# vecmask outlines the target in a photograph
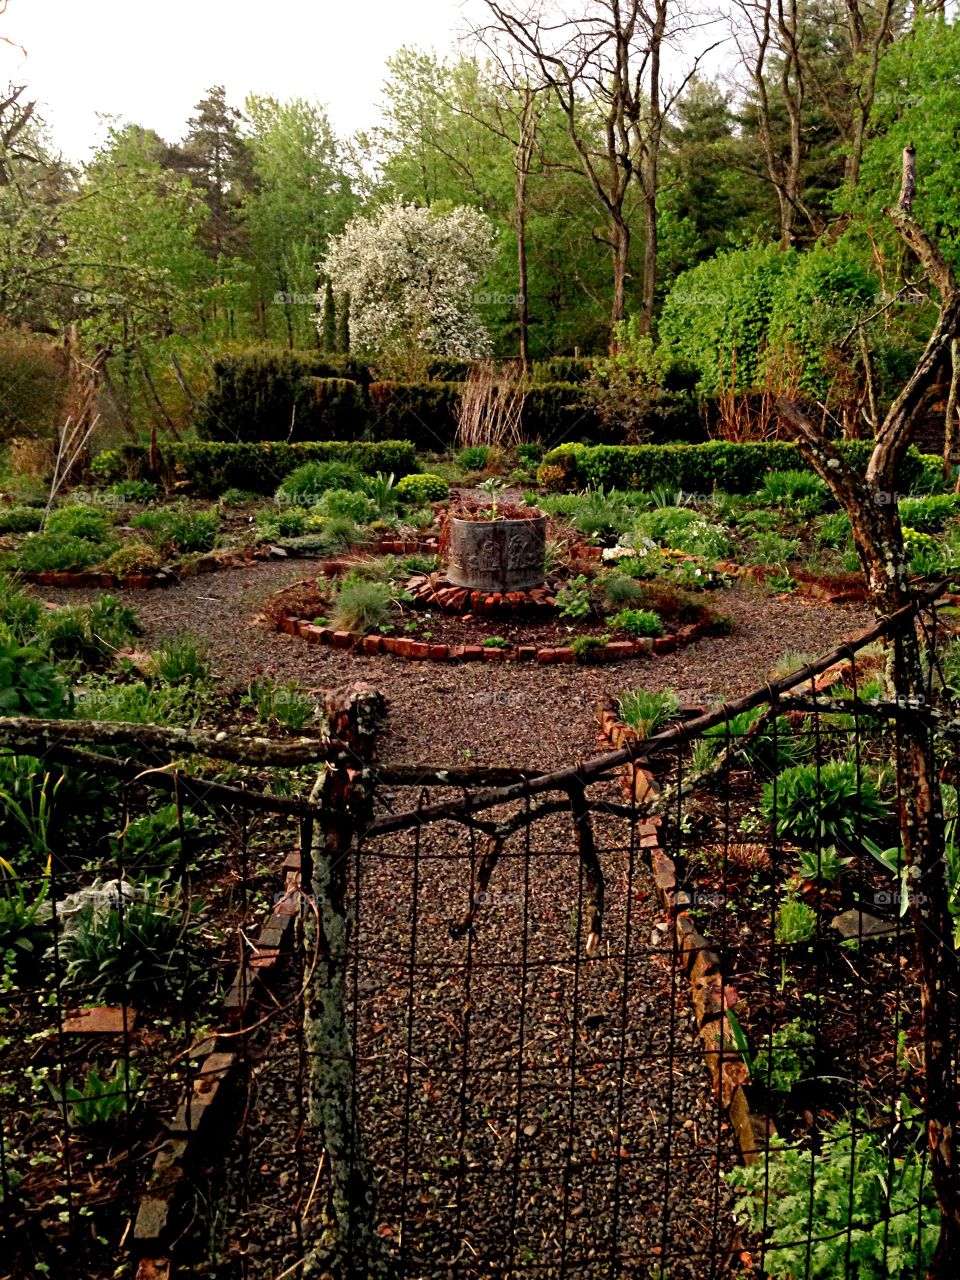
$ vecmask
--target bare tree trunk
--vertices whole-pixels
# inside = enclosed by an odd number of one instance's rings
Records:
[[[527,87],[521,116],[518,144],[515,151],[515,211],[517,230],[518,288],[517,310],[518,322],[519,356],[524,373],[529,369],[529,314],[527,248],[526,238],[527,228],[527,189],[536,131],[535,92]]]
[[[951,375],[945,415],[944,462],[944,476],[948,483],[953,480],[953,469],[960,461],[960,412],[958,412],[958,387],[960,387],[960,342],[955,337],[951,344]],[[960,477],[956,485],[960,492]]]

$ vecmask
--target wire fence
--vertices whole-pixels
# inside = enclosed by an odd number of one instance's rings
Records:
[[[97,782],[108,794],[99,818],[35,830],[33,862],[6,879],[6,901],[38,904],[27,945],[6,949],[0,1095],[5,1254],[0,1275],[114,1276],[120,1255],[134,1273],[254,1278],[308,1275],[427,1277],[908,1277],[929,1275],[942,1218],[925,1133],[929,1080],[916,927],[927,893],[956,908],[960,865],[954,841],[958,767],[950,618],[927,601],[842,650],[715,713],[654,700],[634,709],[636,729],[600,710],[607,752],[556,772],[392,766],[374,758],[376,697],[363,692],[331,722],[345,753],[325,769],[308,803],[250,794],[213,799],[196,774],[171,784],[149,774]],[[906,866],[897,815],[918,726],[945,818],[936,886]],[[890,696],[884,640],[920,629],[928,678],[907,702]],[[942,943],[941,1026],[956,1047],[956,942],[950,917]],[[49,769],[49,787],[81,786],[76,771]]]

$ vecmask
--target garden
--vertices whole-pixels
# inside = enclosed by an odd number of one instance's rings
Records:
[[[209,88],[175,141],[122,113],[105,116],[87,160],[70,160],[19,78],[0,98],[0,1272],[5,1280],[481,1280],[617,1280],[954,1280],[960,1269],[958,1018],[960,912],[960,310],[956,144],[960,24],[943,7],[922,15],[851,1],[844,13],[732,7],[723,82],[706,75],[717,45],[671,0],[649,17],[638,5],[490,3],[454,55],[397,50],[371,128],[340,137],[317,101]],[[346,43],[303,13],[299,43],[356,71]],[[265,66],[281,20],[257,33]]]

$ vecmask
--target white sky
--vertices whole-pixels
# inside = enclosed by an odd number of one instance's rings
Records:
[[[40,103],[56,143],[71,160],[84,160],[100,134],[96,114],[113,115],[152,128],[171,142],[181,137],[193,107],[210,85],[224,83],[229,101],[240,107],[248,91],[281,98],[309,97],[326,104],[335,130],[343,136],[375,123],[386,59],[404,44],[447,51],[464,25],[464,14],[485,8],[475,0],[159,0],[10,0],[0,20],[0,34],[26,47],[26,54],[0,43],[0,84],[26,82]]]

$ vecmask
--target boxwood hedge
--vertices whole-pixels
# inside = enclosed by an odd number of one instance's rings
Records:
[[[586,487],[648,490],[663,487],[683,490],[689,493],[708,493],[717,490],[730,493],[750,493],[761,487],[768,470],[810,469],[792,442],[768,442],[739,444],[712,442],[701,444],[648,444],[633,446],[607,446],[563,445],[545,454],[543,466],[559,467],[565,472],[565,487],[572,490]],[[900,479],[900,493],[927,492],[942,487],[942,463],[939,458],[922,454],[912,446],[905,457]],[[861,470],[865,468],[873,446],[867,441],[846,443],[840,446]]]
[[[277,441],[252,443],[179,442],[160,445],[158,469],[151,469],[149,448],[131,445],[99,454],[93,464],[94,475],[108,483],[123,478],[162,480],[168,486],[178,482],[201,496],[216,496],[230,488],[257,493],[274,493],[281,479],[306,461],[339,461],[347,463],[368,474],[391,473],[398,479],[417,470],[415,448],[409,441],[386,440],[378,442],[339,441],[290,443]]]

